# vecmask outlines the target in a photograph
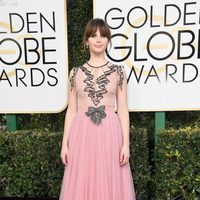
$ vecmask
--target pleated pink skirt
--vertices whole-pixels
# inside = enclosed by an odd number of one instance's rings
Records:
[[[84,111],[77,112],[73,120],[69,134],[69,149],[68,164],[65,168],[60,194],[59,200],[136,200],[132,175],[129,163],[125,165],[120,166],[120,150],[122,146],[123,136],[120,122],[117,113],[106,111],[107,117],[103,118],[101,124],[97,125],[92,122],[90,118],[85,115]]]

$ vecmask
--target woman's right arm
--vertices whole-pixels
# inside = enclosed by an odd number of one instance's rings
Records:
[[[68,161],[67,159],[68,155],[68,145],[69,133],[73,118],[77,111],[77,101],[76,92],[75,79],[75,75],[72,68],[71,72],[70,70],[70,75],[68,81],[68,105],[67,110],[65,116],[64,126],[64,130],[62,142],[61,157],[63,164],[65,164],[66,165]]]

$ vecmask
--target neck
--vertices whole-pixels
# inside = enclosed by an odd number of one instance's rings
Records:
[[[96,66],[105,64],[107,61],[105,58],[105,55],[104,54],[98,55],[94,54],[92,54],[91,53],[90,58],[88,61],[90,64]]]

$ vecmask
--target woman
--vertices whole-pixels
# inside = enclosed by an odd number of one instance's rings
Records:
[[[108,25],[101,19],[96,18],[90,21],[86,27],[84,37],[84,43],[90,52],[90,57],[88,61],[81,66],[74,68],[70,71],[69,84],[69,103],[65,118],[64,131],[61,153],[61,159],[65,166],[65,170],[60,195],[60,200],[135,200],[135,194],[132,176],[129,163],[129,115],[127,105],[127,81],[125,71],[123,67],[118,65],[113,64],[106,60],[105,55],[105,51],[111,39],[111,34]],[[117,104],[117,115],[115,112],[115,99]]]

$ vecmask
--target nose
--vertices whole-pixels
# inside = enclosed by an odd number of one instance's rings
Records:
[[[101,36],[97,36],[97,42],[101,42]]]

